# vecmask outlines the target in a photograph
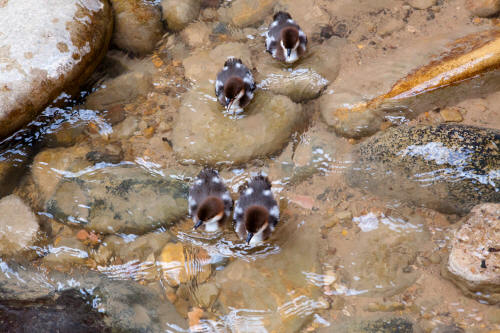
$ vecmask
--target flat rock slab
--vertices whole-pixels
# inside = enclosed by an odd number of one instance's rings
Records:
[[[187,213],[187,185],[183,182],[152,174],[139,167],[116,166],[118,167],[108,167],[72,178],[63,179],[58,185],[53,197],[48,201],[46,209],[60,221],[64,223],[75,224],[81,224],[84,228],[102,233],[130,233],[141,234],[159,227],[172,224]]]
[[[185,163],[202,163],[215,164],[219,163],[236,164],[243,163],[255,158],[265,157],[278,151],[285,146],[293,132],[301,126],[304,118],[301,106],[292,102],[288,97],[274,95],[267,92],[257,91],[253,100],[245,109],[241,119],[232,118],[224,114],[224,109],[213,96],[213,85],[202,88],[194,89],[185,94],[177,122],[174,128],[172,139],[174,150],[181,161]]]
[[[49,103],[63,91],[75,92],[78,87],[93,71],[106,51],[112,31],[111,11],[108,2],[103,0],[54,0],[49,2],[34,0],[5,0],[0,2],[0,75],[0,138],[8,135],[31,120]]]
[[[345,175],[350,185],[364,188],[378,195],[390,197],[435,209],[445,213],[455,213],[463,215],[468,212],[477,204],[484,202],[500,202],[500,132],[490,129],[454,124],[443,124],[435,126],[421,126],[392,128],[360,144],[353,164]]]
[[[466,294],[493,304],[500,302],[500,204],[487,203],[475,207],[468,218],[455,234],[451,244],[451,249],[447,266],[448,274],[451,278]]]

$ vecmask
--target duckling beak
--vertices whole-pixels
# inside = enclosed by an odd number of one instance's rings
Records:
[[[202,225],[203,223],[203,221],[202,220],[198,220],[194,226],[194,229],[196,229]]]
[[[248,232],[246,240],[247,244],[249,244],[254,235],[253,233],[249,232]]]
[[[293,49],[288,48],[290,49],[286,49],[287,53],[287,57],[289,58],[291,54],[292,50]]]
[[[229,112],[231,107],[234,102],[235,99],[231,99],[227,105],[226,107],[228,112]]]

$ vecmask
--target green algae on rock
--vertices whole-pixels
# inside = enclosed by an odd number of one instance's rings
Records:
[[[371,135],[379,130],[381,122],[386,121],[399,124],[404,118],[412,118],[422,112],[445,106],[479,94],[500,89],[500,30],[490,30],[475,33],[456,39],[451,43],[444,37],[418,41],[408,48],[404,48],[388,60],[384,60],[366,65],[362,70],[341,72],[339,78],[331,88],[331,92],[321,98],[321,110],[323,118],[339,135],[356,138]],[[441,53],[437,58],[432,51]],[[426,47],[422,48],[422,42]],[[412,59],[413,63],[407,60]]]
[[[224,115],[224,109],[213,96],[213,86],[207,86],[195,89],[185,94],[172,135],[173,148],[179,159],[186,163],[192,162],[212,164],[223,163],[236,164],[243,163],[255,158],[264,157],[274,153],[283,148],[294,131],[302,125],[304,118],[300,105],[293,103],[289,98],[260,91],[256,93],[254,99],[246,108],[242,119],[236,119]]]
[[[56,187],[55,193],[46,205],[48,212],[54,215],[56,219],[64,223],[75,224],[81,224],[84,228],[102,233],[132,233],[141,234],[159,227],[174,223],[187,212],[187,185],[180,181],[154,175],[138,167],[116,166],[103,168],[90,172],[84,172],[74,177],[63,179]]]
[[[435,126],[421,126],[392,128],[359,145],[357,158],[346,174],[347,180],[351,185],[363,188],[382,196],[387,196],[425,206],[446,213],[466,214],[475,205],[482,202],[500,202],[500,132],[494,130],[456,124],[443,124]]]
[[[92,73],[106,52],[111,35],[113,22],[110,7],[107,1],[99,0],[64,0],[52,1],[48,4],[35,0],[9,1],[0,7],[0,15],[3,19],[0,23],[0,57],[3,61],[0,70],[0,137],[7,136],[30,121],[63,91],[74,93]]]

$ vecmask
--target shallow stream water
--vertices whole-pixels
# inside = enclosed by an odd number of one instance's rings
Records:
[[[397,194],[387,198],[350,185],[344,175],[356,162],[356,149],[362,140],[341,138],[328,128],[319,114],[320,103],[307,93],[319,86],[322,94],[336,93],[322,84],[337,77],[339,60],[347,67],[383,56],[380,48],[362,55],[355,53],[370,45],[371,40],[386,46],[410,45],[404,35],[394,35],[388,43],[358,22],[355,6],[361,6],[358,15],[379,22],[384,19],[381,9],[400,15],[401,1],[360,1],[357,5],[342,1],[315,1],[304,25],[310,30],[310,52],[326,63],[313,63],[304,71],[315,71],[309,84],[291,93],[298,97],[301,116],[289,125],[294,114],[285,113],[270,126],[251,119],[254,109],[236,119],[222,113],[215,118],[198,113],[197,105],[214,108],[213,83],[213,66],[191,62],[208,57],[209,51],[231,42],[245,45],[228,46],[226,52],[244,52],[261,86],[257,94],[267,106],[270,87],[281,83],[279,73],[293,71],[275,66],[263,49],[264,23],[238,30],[210,18],[210,8],[202,10],[199,22],[205,22],[210,38],[191,46],[186,42],[200,31],[167,34],[152,55],[136,58],[111,49],[89,88],[75,101],[64,95],[25,128],[0,143],[0,161],[15,165],[16,171],[2,195],[14,193],[30,203],[42,225],[37,242],[26,255],[3,258],[0,267],[7,279],[27,281],[16,273],[16,261],[28,271],[33,269],[43,273],[62,272],[58,277],[47,278],[48,282],[67,286],[77,282],[91,307],[99,313],[103,308],[91,282],[81,282],[87,271],[99,272],[95,281],[133,281],[149,290],[134,296],[147,313],[158,303],[148,303],[148,291],[174,306],[177,315],[188,323],[192,332],[427,332],[446,325],[457,325],[469,332],[487,332],[500,329],[499,308],[465,296],[443,273],[453,233],[462,216],[442,213],[398,198]],[[237,238],[230,220],[222,232],[208,233],[193,230],[193,222],[187,217],[186,189],[205,163],[217,166],[235,200],[239,188],[252,176],[264,172],[272,180],[273,194],[280,204],[281,218],[276,231],[265,244],[252,248]],[[366,39],[356,39],[326,38],[320,27],[324,21],[348,24],[351,34],[367,34]],[[211,127],[238,121],[253,128],[229,129],[206,135],[202,122],[182,120],[181,112],[195,112]],[[435,32],[456,9],[450,5],[442,5],[434,26],[420,12],[411,24]],[[182,121],[193,126],[186,136],[198,153],[175,150],[184,143],[174,127]],[[123,308],[122,321],[153,327],[138,310],[129,314]],[[433,122],[428,118],[410,119],[398,115],[397,123]],[[187,331],[176,324],[160,323],[166,332]],[[86,231],[85,225],[98,214],[103,214],[93,231]],[[300,0],[283,1],[283,6],[301,7]],[[128,283],[117,286],[114,292],[129,292]],[[345,51],[332,57],[331,49],[341,45]],[[205,149],[205,145],[220,145],[222,151]],[[272,131],[291,131],[283,137]],[[253,132],[260,138],[246,142]],[[167,214],[161,210],[162,204],[171,208]],[[459,22],[445,29],[460,29]],[[99,198],[104,208],[97,212]],[[247,154],[257,156],[245,162]],[[43,303],[47,312],[52,303]],[[238,142],[235,148],[227,140]],[[401,198],[412,197],[407,191]]]

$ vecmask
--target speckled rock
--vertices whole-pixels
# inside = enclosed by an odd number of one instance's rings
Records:
[[[178,119],[174,127],[172,138],[174,150],[180,160],[187,163],[206,163],[211,164],[222,163],[243,163],[255,158],[267,156],[278,151],[284,147],[292,133],[302,125],[304,117],[300,105],[294,103],[287,97],[274,95],[267,92],[258,91],[253,100],[245,109],[243,119],[235,119],[224,115],[224,109],[213,96],[213,86],[205,86],[205,87],[192,90],[184,96]]]
[[[467,0],[466,4],[466,8],[474,15],[481,17],[488,17],[494,15],[500,11],[500,0]]]
[[[495,304],[500,302],[500,204],[487,203],[476,206],[471,212],[461,227],[457,230],[451,243],[451,249],[447,265],[448,275],[466,294],[472,297],[480,299],[489,303]]]
[[[37,219],[31,208],[24,203],[20,198],[15,195],[10,195],[0,199],[0,255],[12,255],[19,251],[24,250],[36,240],[36,237],[39,227]]]
[[[162,8],[163,18],[167,23],[169,29],[176,31],[181,30],[191,22],[197,18],[199,14],[200,10],[200,0],[185,0],[181,1],[175,0],[162,0],[161,4]]]
[[[75,224],[81,224],[84,228],[102,233],[130,233],[141,234],[159,227],[168,225],[173,223],[186,214],[187,208],[187,188],[184,183],[164,177],[152,174],[138,167],[116,166],[118,167],[108,167],[89,172],[82,172],[74,178],[62,179],[56,187],[55,193],[46,205],[46,209],[58,220],[64,223]]]
[[[229,8],[223,7],[219,8],[218,13],[221,21],[240,27],[250,26],[262,21],[270,14],[273,7],[277,0],[236,0],[231,2],[231,6]]]
[[[360,145],[354,162],[346,174],[347,180],[351,185],[367,189],[378,195],[391,197],[425,206],[447,213],[465,214],[475,205],[482,202],[500,202],[500,132],[493,130],[456,124],[443,124],[435,126],[421,126],[392,128]]]
[[[107,50],[112,28],[111,10],[107,1],[99,0],[59,0],[46,3],[34,0],[24,1],[2,1],[0,5],[0,17],[4,18],[0,21],[0,57],[2,61],[0,69],[0,106],[0,138],[8,135],[28,122],[63,91],[75,92],[94,70]]]
[[[133,53],[139,55],[143,55],[153,51],[157,43],[161,38],[163,34],[163,25],[161,21],[161,11],[159,7],[148,1],[140,0],[110,0],[111,4],[113,8],[115,21],[112,42],[119,48]]]

